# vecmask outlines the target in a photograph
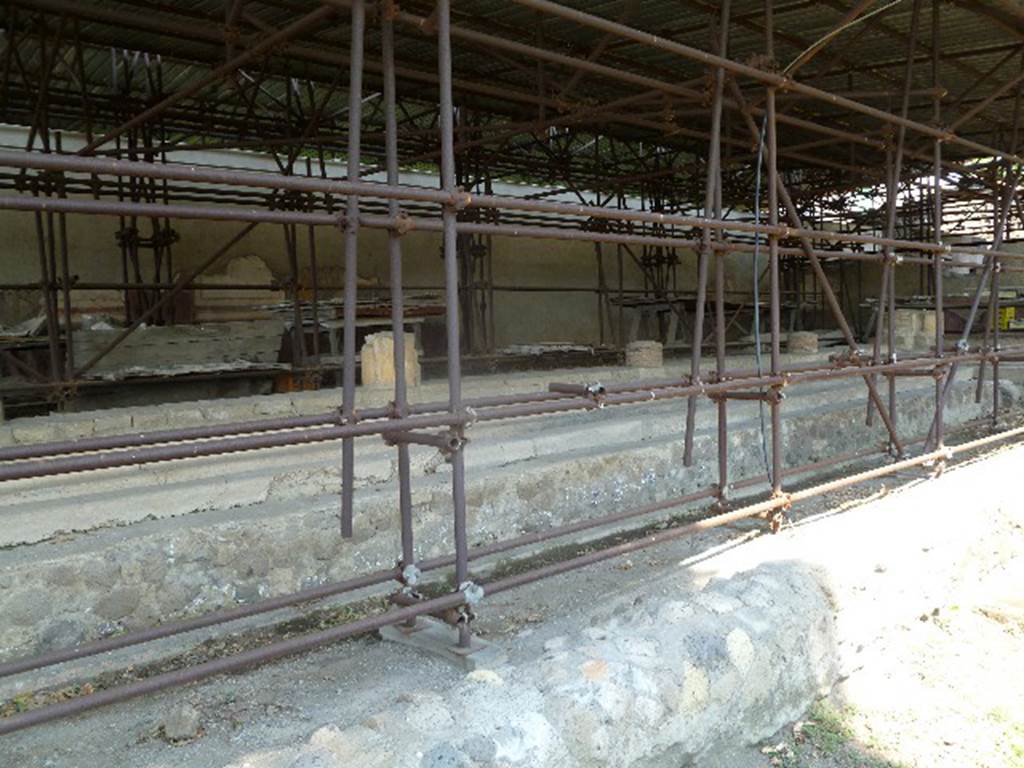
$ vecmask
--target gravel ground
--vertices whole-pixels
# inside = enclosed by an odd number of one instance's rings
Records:
[[[806,717],[756,749],[740,749],[717,768],[1024,768],[1024,505],[1012,497],[1024,464],[1024,448],[1006,448],[951,472],[940,484],[906,487],[856,511],[857,515],[881,506],[899,515],[922,509],[936,511],[935,528],[921,528],[919,514],[902,523],[896,518],[874,552],[858,551],[854,557],[872,571],[835,565],[834,595],[839,609],[844,676],[829,697],[813,707]],[[1003,504],[980,512],[972,497],[972,488],[1008,487]]]

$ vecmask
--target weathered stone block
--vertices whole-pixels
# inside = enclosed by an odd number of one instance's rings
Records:
[[[660,368],[664,365],[662,344],[656,341],[634,341],[626,345],[625,362],[628,367],[645,368]]]
[[[128,615],[138,606],[140,599],[139,590],[133,587],[118,587],[105,594],[97,602],[94,609],[98,616],[115,621]]]
[[[15,421],[12,427],[14,442],[21,444],[31,444],[54,441],[59,437],[56,423],[51,419],[43,417],[41,418],[32,418]]]
[[[788,334],[787,345],[788,351],[792,353],[803,354],[812,354],[818,352],[818,336],[815,332],[801,331],[795,331]]]
[[[191,740],[201,734],[201,725],[199,712],[192,706],[184,702],[180,702],[169,711],[162,723],[162,731],[165,738],[172,742],[181,742]]]
[[[394,349],[393,336],[389,331],[368,335],[361,350],[361,360],[362,382],[364,386],[392,386],[395,380]],[[413,335],[405,333],[405,374],[407,385],[416,386],[420,383],[421,371]]]

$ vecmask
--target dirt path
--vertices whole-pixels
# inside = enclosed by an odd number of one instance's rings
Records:
[[[1008,449],[972,466],[970,487],[947,486],[940,493],[921,499],[925,485],[914,491],[894,493],[886,500],[897,516],[910,504],[961,505],[965,525],[939,530],[903,527],[894,519],[892,530],[878,530],[880,538],[902,540],[900,557],[880,539],[879,552],[857,554],[874,572],[836,578],[835,596],[846,619],[844,638],[857,644],[846,649],[847,663],[842,682],[805,717],[756,750],[743,750],[721,765],[737,768],[1024,768],[1024,500],[1009,503],[979,521],[971,519],[971,487],[981,483],[1016,483],[1013,472],[1024,472],[1024,451]],[[958,538],[970,540],[965,552],[953,563],[946,558],[947,544]],[[920,585],[904,576],[916,568]],[[873,629],[856,637],[861,626]]]

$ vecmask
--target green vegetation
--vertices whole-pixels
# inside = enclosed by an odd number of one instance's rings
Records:
[[[1002,727],[1003,734],[1000,740],[1005,747],[1008,761],[1007,768],[1024,768],[1024,720],[1013,718],[1002,709],[996,709],[989,712],[988,719]]]
[[[761,750],[769,759],[769,764],[775,768],[905,768],[902,764],[888,760],[874,753],[870,746],[858,743],[849,722],[853,713],[850,709],[838,708],[826,702],[819,702],[812,707],[807,719],[793,726],[791,737],[780,743]]]

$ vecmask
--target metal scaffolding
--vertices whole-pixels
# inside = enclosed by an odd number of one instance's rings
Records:
[[[0,152],[0,208],[35,217],[40,279],[14,288],[40,292],[46,315],[49,369],[23,372],[58,400],[73,395],[91,369],[140,325],[163,317],[171,302],[254,228],[282,227],[295,290],[302,229],[307,230],[314,309],[319,299],[314,229],[335,229],[345,266],[342,392],[338,411],[308,416],[0,448],[0,482],[126,466],[317,442],[342,441],[341,536],[350,538],[360,522],[353,494],[356,437],[379,436],[397,450],[401,557],[393,568],[249,605],[0,664],[1,677],[375,585],[397,582],[392,611],[0,720],[0,734],[316,647],[351,635],[433,613],[454,622],[460,647],[470,647],[473,612],[483,597],[714,526],[759,516],[775,529],[790,505],[864,480],[943,461],[958,453],[1024,434],[1000,422],[1000,362],[1024,360],[1024,350],[1004,346],[1000,333],[1000,275],[1024,271],[1006,239],[1021,223],[1019,134],[1024,13],[1000,2],[818,3],[708,2],[600,4],[527,0],[473,2],[452,10],[450,0],[366,3],[362,0],[145,3],[12,0],[4,6],[0,119],[30,129],[25,149]],[[715,402],[718,483],[697,493],[480,546],[468,547],[464,460],[468,432],[476,423],[669,400],[686,401],[684,463],[691,465],[698,399]],[[622,259],[631,257],[643,271],[646,294],[666,301],[680,295],[675,266],[692,255],[697,264],[688,376],[610,386],[552,383],[548,391],[463,398],[461,354],[494,345],[494,284],[489,245],[496,236],[594,243],[599,331],[622,341]],[[801,383],[852,377],[864,381],[868,418],[884,425],[886,445],[804,466],[786,466],[781,417],[784,394]],[[404,374],[403,238],[411,232],[436,233],[444,256],[448,400],[410,404]],[[67,217],[115,218],[123,279],[103,284],[145,297],[116,339],[87,361],[73,358],[71,310],[74,280]],[[390,408],[355,408],[357,271],[361,228],[386,230],[396,379]],[[642,538],[480,585],[469,567],[476,559],[706,499],[717,502],[713,515]],[[755,260],[764,251],[770,347],[768,370],[728,370],[727,257]],[[429,560],[417,556],[410,486],[410,444],[437,447],[451,464],[453,552]],[[805,300],[805,283],[846,347],[826,364],[784,365],[781,357],[782,311],[787,294]],[[729,480],[729,400],[762,401],[770,411],[770,465],[764,477]],[[957,376],[974,365],[992,377],[992,435],[948,446],[942,413]],[[894,336],[898,273],[911,269],[932,300],[936,329],[929,353],[902,357]],[[237,222],[241,228],[194,267],[174,278],[175,223],[191,220]],[[879,279],[873,348],[863,350],[841,282],[843,265],[876,266]],[[899,432],[898,383],[906,375],[935,378],[935,415],[924,439]],[[955,266],[977,271],[964,329],[951,343],[944,329],[943,271]],[[177,152],[218,148],[254,149],[273,156],[278,172],[235,170],[175,162]],[[785,479],[873,457],[876,467],[793,491]],[[441,597],[421,598],[415,590],[424,573],[452,569],[455,588]],[[494,180],[543,181],[550,191],[526,196],[493,194]],[[401,182],[402,168],[436,168],[436,189]],[[296,368],[317,370],[321,351],[298,338]],[[733,493],[768,481],[764,499],[736,505]],[[605,244],[619,263],[617,289],[605,275]],[[333,157],[347,161],[344,178],[327,173]],[[72,130],[86,137],[80,149],[65,146]],[[714,348],[715,370],[706,370],[707,347]],[[982,343],[972,335],[982,314]],[[950,242],[967,231],[973,242]]]

